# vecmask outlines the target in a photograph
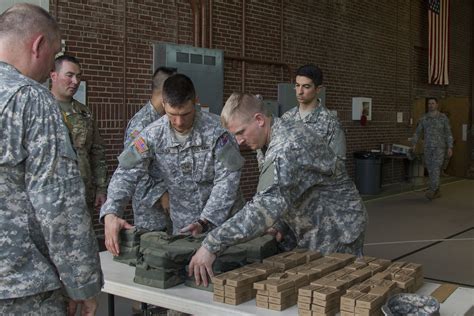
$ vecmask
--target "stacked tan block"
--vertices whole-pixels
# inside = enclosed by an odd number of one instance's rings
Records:
[[[378,259],[370,257],[364,257],[356,259],[354,255],[336,253],[327,255],[325,258],[340,260],[344,267],[311,282],[310,286],[300,289],[298,299],[298,307],[300,315],[333,315],[339,311],[341,298],[347,289],[371,277],[386,268],[391,262],[383,259]]]
[[[282,273],[275,273],[271,275],[265,280],[254,283],[253,288],[257,290],[256,301],[257,307],[270,309],[272,310],[281,311],[296,304],[298,290],[299,288],[309,284],[308,278],[304,275],[290,275],[284,272]]]
[[[389,296],[402,292],[415,292],[423,283],[422,266],[414,263],[394,262],[384,270],[377,273],[367,280],[348,289],[345,295],[342,296],[340,303],[341,316],[367,316],[382,315],[381,307]]]
[[[256,292],[253,288],[253,283],[265,279],[270,274],[276,271],[277,269],[270,265],[259,263],[255,263],[218,275],[212,278],[212,282],[214,286],[214,301],[233,305],[237,305],[255,298]]]

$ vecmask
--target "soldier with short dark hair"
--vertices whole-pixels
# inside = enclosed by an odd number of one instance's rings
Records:
[[[413,151],[422,134],[424,138],[424,159],[426,167],[428,171],[430,181],[426,197],[430,200],[441,197],[441,194],[439,188],[439,180],[442,167],[446,156],[452,157],[453,139],[449,122],[447,116],[439,111],[438,106],[438,101],[436,97],[427,98],[428,107],[428,111],[419,121],[416,130],[412,139]]]
[[[100,292],[103,283],[98,254],[98,249],[84,197],[84,186],[77,165],[77,157],[71,144],[57,104],[51,94],[41,83],[45,81],[54,65],[54,57],[60,48],[60,34],[58,24],[43,8],[29,4],[16,4],[0,15],[0,127],[0,238],[1,242],[0,271],[0,315],[65,315],[68,309],[69,315],[74,315],[78,304],[82,305],[82,315],[94,315],[97,305],[95,298]]]
[[[240,209],[243,201],[239,188],[240,176],[243,161],[236,143],[231,134],[221,127],[218,116],[196,109],[196,93],[191,79],[182,74],[176,74],[166,80],[163,87],[163,103],[166,115],[146,127],[124,151],[119,157],[119,166],[112,177],[108,191],[108,198],[101,210],[100,216],[105,225],[105,243],[108,250],[114,255],[119,254],[118,235],[122,228],[131,228],[130,224],[120,218],[126,204],[139,180],[148,173],[155,182],[153,189],[142,202],[148,206],[154,205],[167,190],[170,194],[170,214],[173,225],[173,234],[190,232],[194,235],[208,231],[224,222],[231,214],[233,209]]]
[[[132,206],[134,217],[134,226],[152,231],[159,231],[169,229],[169,198],[168,191],[163,194],[158,203],[150,207],[145,206],[141,201],[146,200],[146,196],[153,185],[153,181],[147,173],[138,183],[132,198]],[[164,115],[162,89],[167,78],[176,73],[176,69],[168,67],[158,67],[153,74],[152,79],[152,93],[151,98],[130,120],[127,126],[124,139],[124,149],[130,145],[144,128],[160,118]]]
[[[249,94],[235,93],[228,98],[221,114],[221,120],[224,126],[235,135],[239,145],[245,145],[253,150],[262,149],[264,156],[256,194],[243,208],[227,221],[209,233],[189,265],[190,275],[194,274],[197,285],[203,280],[207,286],[207,274],[213,275],[212,265],[217,253],[232,245],[251,239],[261,234],[279,220],[288,226],[296,239],[298,247],[316,250],[323,253],[344,252],[362,255],[364,236],[367,219],[367,214],[361,198],[354,184],[347,174],[343,163],[328,146],[325,140],[301,122],[285,121],[267,115],[262,101]]]

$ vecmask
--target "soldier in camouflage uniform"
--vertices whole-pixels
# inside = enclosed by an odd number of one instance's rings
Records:
[[[227,100],[221,115],[222,122],[236,137],[239,144],[247,146],[254,150],[264,148],[265,159],[259,179],[256,195],[235,215],[219,227],[210,232],[203,242],[201,247],[190,263],[190,269],[199,285],[201,279],[207,282],[206,273],[212,274],[212,264],[216,253],[231,245],[247,240],[259,235],[279,219],[287,224],[296,238],[298,247],[313,249],[323,253],[344,252],[362,255],[363,241],[367,218],[366,210],[355,186],[346,173],[343,163],[329,148],[326,142],[311,129],[299,122],[284,121],[277,118],[273,119],[265,114],[263,103],[252,95],[235,93]]]
[[[161,205],[158,203],[149,208],[142,204],[141,201],[146,199],[145,196],[150,191],[154,181],[146,174],[138,183],[132,198],[132,205],[134,217],[134,226],[152,231],[158,231],[166,229],[169,218],[169,201],[168,192],[164,193],[160,200]],[[160,67],[155,70],[152,79],[152,96],[145,106],[138,111],[128,123],[124,139],[124,148],[127,148],[144,128],[161,117],[164,113],[162,102],[162,90],[164,81],[176,72],[175,68]]]
[[[98,254],[98,249],[84,197],[85,193],[77,164],[77,157],[72,147],[59,110],[51,93],[40,83],[47,79],[54,62],[54,57],[60,48],[60,35],[58,26],[52,17],[40,7],[29,4],[17,4],[0,15],[0,120],[0,235],[1,245],[0,268],[0,315],[67,315],[67,297],[74,301],[69,301],[69,312],[73,315],[79,303],[84,311],[94,315],[97,306],[95,296],[99,294],[103,283]]]
[[[163,89],[163,102],[166,115],[146,127],[119,157],[119,166],[112,177],[108,191],[108,198],[101,210],[100,218],[105,222],[106,247],[115,256],[120,252],[117,241],[119,229],[131,227],[127,222],[120,218],[122,211],[140,178],[148,173],[155,182],[153,189],[142,203],[151,207],[157,202],[164,192],[168,191],[170,196],[170,214],[173,224],[173,234],[189,232],[193,234],[201,233],[224,222],[229,216],[233,207],[239,207],[243,202],[239,189],[240,174],[243,161],[235,141],[229,133],[221,127],[217,116],[206,112],[195,111],[195,91],[192,81],[184,75],[178,74],[166,79]]]
[[[82,73],[80,65],[77,59],[71,56],[63,55],[55,59],[55,69],[51,73],[51,91],[56,99],[62,114],[64,122],[68,128],[74,148],[78,157],[78,161],[80,172],[86,188],[86,200],[91,216],[95,208],[100,207],[105,201],[105,197],[107,182],[107,175],[105,153],[105,148],[103,140],[99,133],[97,123],[88,107],[74,99],[73,97],[80,85]]]
[[[286,121],[301,121],[312,129],[324,140],[329,144],[329,146],[341,160],[345,160],[346,156],[346,141],[344,132],[338,118],[334,115],[322,104],[318,98],[323,82],[323,75],[321,69],[314,65],[310,64],[302,66],[297,70],[296,77],[295,91],[299,106],[293,108],[282,115],[282,119]]]
[[[451,157],[452,155],[453,139],[450,126],[449,121],[445,114],[438,111],[438,100],[435,98],[428,98],[428,112],[422,117],[418,123],[416,130],[412,139],[413,151],[422,134],[424,135],[424,161],[429,174],[429,180],[430,182],[426,197],[431,200],[441,196],[439,189],[439,179],[445,156]]]

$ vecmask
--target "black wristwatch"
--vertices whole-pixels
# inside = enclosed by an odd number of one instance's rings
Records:
[[[201,225],[202,229],[201,233],[204,233],[208,231],[209,227],[208,223],[201,219],[198,219],[197,222],[198,223]]]

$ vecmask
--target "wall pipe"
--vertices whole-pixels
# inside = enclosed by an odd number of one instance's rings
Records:
[[[193,16],[193,37],[194,45],[195,47],[199,47],[201,42],[200,38],[201,32],[200,27],[200,13],[199,6],[197,2],[197,0],[190,0]]]
[[[200,0],[201,12],[201,47],[207,48],[208,46],[208,37],[207,18],[207,0]]]
[[[208,22],[209,36],[209,48],[212,48],[213,46],[213,0],[209,0],[209,18]]]
[[[241,61],[241,92],[244,93],[245,91],[246,68],[246,58],[245,60],[246,46],[245,44],[246,40],[246,34],[245,30],[246,30],[245,24],[246,20],[246,0],[242,0],[242,40],[241,53],[242,59],[240,59]]]
[[[123,126],[127,126],[128,119],[127,104],[127,82],[126,78],[127,78],[126,74],[127,70],[127,1],[129,0],[124,0],[123,21],[122,25],[123,27],[123,63],[122,70],[123,72],[122,76],[123,84],[123,109],[122,116]]]

